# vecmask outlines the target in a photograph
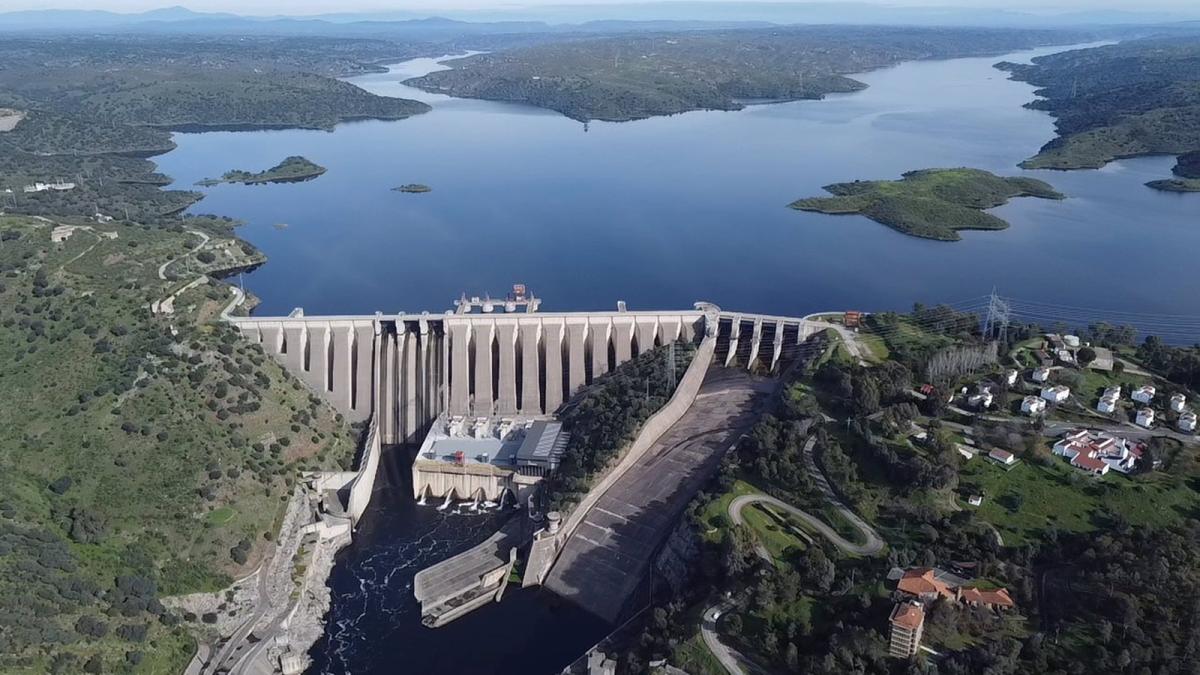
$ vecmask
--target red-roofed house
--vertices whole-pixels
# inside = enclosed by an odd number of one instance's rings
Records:
[[[1053,454],[1069,459],[1071,465],[1095,475],[1104,475],[1111,468],[1123,473],[1131,472],[1135,466],[1138,456],[1129,442],[1125,439],[1105,434],[1094,434],[1086,430],[1081,429],[1067,434],[1053,446]]]
[[[966,587],[959,590],[959,599],[968,606],[983,607],[994,609],[1010,609],[1016,606],[1006,589],[984,590],[972,587]]]
[[[930,601],[940,597],[951,599],[955,597],[953,587],[937,578],[935,569],[927,568],[914,568],[906,571],[899,581],[897,587],[899,591],[916,597],[920,599]]]

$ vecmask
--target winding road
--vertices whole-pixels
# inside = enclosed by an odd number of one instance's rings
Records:
[[[702,638],[710,652],[716,657],[726,671],[731,675],[747,675],[747,668],[758,673],[758,668],[753,668],[749,659],[736,650],[721,642],[716,627],[717,621],[721,615],[735,606],[734,602],[728,600],[723,603],[705,610],[701,627]]]
[[[883,549],[883,541],[874,530],[851,511],[839,503],[835,505],[863,534],[866,540],[864,544],[858,544],[845,539],[821,519],[781,500],[765,494],[754,494],[740,496],[732,500],[728,508],[728,515],[734,523],[740,525],[744,523],[742,511],[746,506],[756,503],[767,503],[784,510],[803,520],[810,526],[828,539],[842,551],[857,555],[875,555]]]

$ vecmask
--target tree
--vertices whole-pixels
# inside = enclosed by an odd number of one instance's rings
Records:
[[[1086,366],[1095,360],[1097,355],[1093,348],[1086,346],[1078,350],[1076,354],[1076,359],[1081,366]]]

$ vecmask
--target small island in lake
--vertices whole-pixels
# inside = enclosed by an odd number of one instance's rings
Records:
[[[242,170],[234,170],[226,172],[220,179],[208,179],[198,182],[202,186],[211,186],[223,183],[240,183],[248,185],[253,184],[296,182],[311,180],[325,173],[326,168],[315,163],[302,156],[290,156],[278,164],[261,172],[253,173]]]
[[[828,185],[824,189],[835,196],[802,199],[792,203],[790,208],[832,214],[860,214],[909,235],[944,241],[960,240],[959,230],[998,230],[1008,228],[1008,222],[983,210],[1006,204],[1010,198],[1028,196],[1050,199],[1064,199],[1063,195],[1043,181],[1022,177],[1001,177],[983,170],[964,168],[949,169],[930,169],[907,172],[899,181],[858,181]]]
[[[423,184],[412,183],[403,185],[393,188],[394,191],[409,193],[426,193],[431,191],[431,187]]]
[[[1146,185],[1152,188],[1165,191],[1180,192],[1200,192],[1200,150],[1180,154],[1172,171],[1178,178],[1150,181]]]

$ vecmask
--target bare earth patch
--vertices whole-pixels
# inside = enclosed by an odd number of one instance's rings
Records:
[[[25,117],[25,112],[11,109],[0,108],[0,132],[5,132],[12,131]]]

